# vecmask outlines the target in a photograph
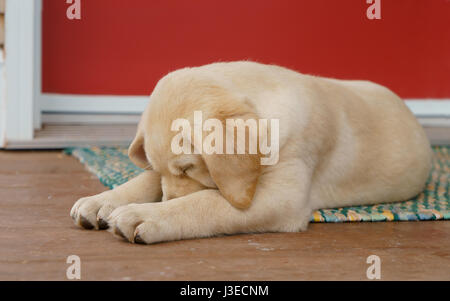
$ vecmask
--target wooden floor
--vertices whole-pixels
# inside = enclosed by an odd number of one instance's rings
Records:
[[[383,280],[450,280],[450,222],[394,222],[330,224],[311,224],[308,231],[303,233],[278,234],[241,235],[165,243],[147,246],[130,244],[117,239],[107,232],[82,230],[74,226],[68,212],[72,205],[79,197],[98,193],[106,189],[75,159],[56,151],[28,152],[0,152],[0,280],[66,280],[67,259],[68,255],[78,255],[81,259],[81,280],[319,280],[366,280],[367,257],[373,254],[381,257],[381,276]]]

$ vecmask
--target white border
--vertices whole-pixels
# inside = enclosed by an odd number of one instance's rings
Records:
[[[34,129],[41,129],[41,114],[40,101],[42,82],[41,69],[42,71],[42,0],[35,0],[35,11],[34,34],[34,38],[33,36],[35,50],[34,71],[35,86],[34,87],[34,119],[33,121]]]
[[[450,99],[440,99],[442,100],[434,99],[423,100],[405,99],[406,103],[415,116],[420,117],[443,118],[450,118]]]
[[[5,63],[6,91],[4,102],[0,108],[5,119],[2,127],[3,138],[0,142],[2,146],[6,145],[8,140],[32,140],[34,131],[33,123],[34,117],[34,85],[35,75],[34,71],[35,49],[34,45],[35,27],[35,6],[36,2],[33,0],[6,0],[5,23],[5,41],[6,59]]]
[[[139,114],[143,112],[149,100],[149,96],[126,96],[82,95],[70,95],[45,93],[40,95],[40,107],[42,112],[61,113],[97,113],[120,114]]]
[[[0,53],[1,57],[0,58],[0,147],[5,145],[6,141],[5,137],[6,135],[5,130],[6,132],[6,96],[6,81],[4,69],[5,69],[3,57],[3,49]]]

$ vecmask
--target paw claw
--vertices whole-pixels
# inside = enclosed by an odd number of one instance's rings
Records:
[[[109,226],[108,222],[101,218],[98,218],[98,226],[100,230],[104,230],[109,228]]]
[[[134,242],[138,244],[146,244],[146,242],[138,235],[140,234],[136,234],[134,238]]]
[[[70,214],[76,225],[86,229],[97,229],[101,230],[108,229],[111,224],[107,218],[113,210],[126,204],[127,201],[117,198],[113,191],[106,191],[97,195],[92,196],[79,199],[73,206],[70,212]]]
[[[80,224],[83,228],[88,229],[93,229],[94,227],[90,222],[90,221],[85,218],[86,217],[80,216]]]

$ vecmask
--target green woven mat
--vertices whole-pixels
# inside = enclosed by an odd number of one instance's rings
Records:
[[[442,146],[438,147],[433,147],[434,152],[433,167],[427,182],[425,190],[415,198],[408,201],[367,206],[356,206],[332,209],[322,209],[314,212],[311,218],[311,222],[338,222],[361,221],[400,221],[433,220],[450,219],[450,198],[449,194],[450,178],[450,146]],[[142,172],[142,170],[134,165],[129,159],[127,155],[127,149],[123,147],[93,147],[91,148],[76,148],[66,149],[65,152],[78,158],[81,162],[85,164],[90,171],[96,175],[105,186],[112,188],[125,182]]]

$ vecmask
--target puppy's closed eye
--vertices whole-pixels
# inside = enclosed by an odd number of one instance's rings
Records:
[[[168,167],[170,172],[174,175],[179,176],[186,176],[200,183],[206,187],[213,188],[217,188],[216,184],[214,183],[204,162],[200,155],[186,155],[178,157],[170,162]]]

